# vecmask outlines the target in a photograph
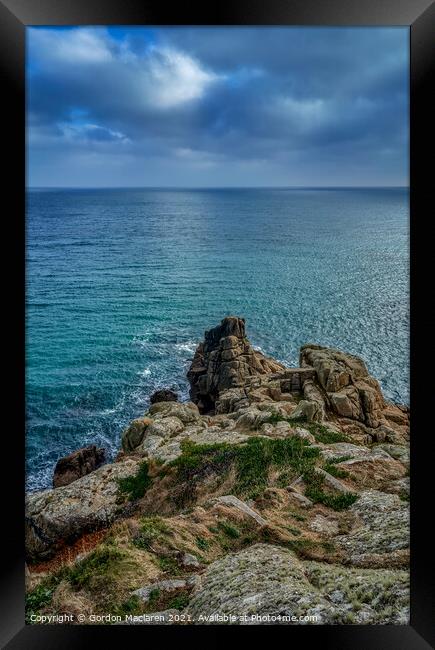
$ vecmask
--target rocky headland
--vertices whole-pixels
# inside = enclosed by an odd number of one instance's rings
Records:
[[[54,488],[29,494],[26,502],[27,620],[32,623],[36,615],[82,614],[89,623],[93,614],[99,622],[144,623],[144,615],[161,624],[253,623],[318,624],[407,624],[409,616],[409,408],[388,402],[360,357],[310,343],[301,348],[298,368],[289,368],[254,349],[246,336],[244,319],[228,316],[199,343],[188,373],[191,401],[182,403],[171,389],[151,395],[149,411],[130,423],[122,434],[122,448],[113,463],[103,464],[103,450],[87,447],[59,461],[54,478]],[[114,615],[111,621],[97,619],[106,614]]]

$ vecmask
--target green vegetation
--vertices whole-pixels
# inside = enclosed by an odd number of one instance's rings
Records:
[[[145,492],[151,484],[152,480],[149,475],[148,463],[145,461],[140,464],[138,472],[134,475],[119,479],[118,480],[118,486],[120,494],[125,498],[132,501],[136,500],[144,496]]]
[[[289,532],[295,536],[297,536],[301,535],[301,530],[295,527],[290,526],[286,526],[286,527]]]
[[[166,603],[166,609],[175,609],[182,610],[188,605],[189,601],[189,595],[185,592],[181,592]]]
[[[324,478],[321,474],[312,470],[306,471],[303,477],[306,484],[305,495],[315,503],[320,503],[337,511],[346,509],[352,505],[357,499],[359,495],[348,492],[335,495],[328,494],[323,490]]]
[[[114,608],[113,613],[115,615],[125,616],[126,615],[131,615],[135,616],[140,615],[143,611],[143,603],[139,597],[135,595],[133,595],[119,605]]]
[[[125,557],[124,553],[114,546],[110,545],[101,545],[79,562],[77,562],[70,567],[64,570],[64,576],[75,588],[92,587],[99,581],[99,578],[105,578],[111,573],[115,572],[119,565],[119,561]]]
[[[182,572],[175,558],[171,557],[166,557],[162,556],[157,559],[158,564],[161,570],[166,573],[172,575],[178,575]]]
[[[334,457],[329,459],[327,462],[327,464],[331,465],[336,464],[340,464],[338,463],[344,462],[351,459],[353,457],[350,455],[344,455],[342,456]]]
[[[307,518],[307,517],[296,512],[291,510],[288,512],[289,516],[290,516],[298,521],[302,522],[306,520]]]
[[[219,527],[223,532],[226,535],[231,538],[236,539],[241,537],[241,533],[238,528],[232,525],[227,522],[219,522]]]
[[[335,466],[337,465],[329,461],[324,465],[324,470],[336,478],[346,478],[350,475],[347,471],[337,467]]]
[[[149,517],[143,517],[140,521],[140,532],[133,541],[135,546],[143,550],[149,550],[153,542],[154,542],[166,534],[170,533],[170,530],[164,520],[158,516],[151,516]]]
[[[313,471],[315,464],[319,457],[319,448],[311,447],[307,441],[296,437],[278,439],[251,437],[245,444],[237,445],[220,444],[196,445],[190,441],[182,442],[182,454],[168,465],[176,470],[177,481],[181,483],[180,502],[185,505],[194,499],[197,485],[203,477],[215,473],[223,480],[230,467],[234,467],[236,471],[236,478],[232,493],[241,497],[256,499],[267,487],[271,468],[279,471],[278,485],[285,486],[294,476],[302,475],[307,486],[306,496],[315,502],[339,510],[345,509],[355,502],[357,496],[349,493],[332,496],[324,492],[323,487],[324,478]],[[338,478],[343,478],[348,475],[345,471],[335,467],[336,462],[328,462],[325,467],[327,471]],[[328,431],[321,425],[309,422],[308,427],[319,435],[325,436],[325,430],[335,438],[340,435]]]
[[[210,544],[209,543],[206,539],[200,536],[196,537],[196,543],[199,549],[204,551],[208,549]]]
[[[38,614],[47,606],[50,605],[55,587],[55,584],[51,584],[51,580],[46,580],[26,595],[25,603],[26,619],[26,624],[31,622],[30,616]]]
[[[315,437],[317,442],[325,444],[332,444],[338,442],[349,442],[355,444],[357,444],[347,436],[340,432],[336,432],[316,422],[308,422],[304,416],[295,418],[285,417],[274,412],[266,421],[272,424],[275,424],[282,421],[288,422],[292,426],[300,424],[311,433]]]
[[[211,473],[219,474],[223,478],[232,465],[236,467],[236,481],[233,492],[246,498],[255,498],[267,488],[269,471],[272,466],[287,472],[287,478],[298,473],[302,473],[312,465],[319,454],[318,449],[309,447],[307,442],[295,437],[283,439],[271,439],[256,437],[252,437],[243,445],[216,444],[212,445],[196,445],[189,441],[182,444],[182,455],[169,464],[176,469],[178,482],[188,483],[183,491],[184,502],[194,497],[196,485],[203,477]]]

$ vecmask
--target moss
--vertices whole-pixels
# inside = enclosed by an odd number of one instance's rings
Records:
[[[140,465],[137,473],[134,475],[118,479],[118,489],[121,496],[131,501],[133,501],[143,497],[146,491],[152,483],[152,480],[149,475],[149,470],[147,461],[143,461]]]
[[[133,544],[138,548],[145,550],[149,550],[153,542],[157,541],[170,532],[169,528],[163,519],[157,516],[151,516],[149,517],[143,517],[140,521],[140,531],[133,541]]]

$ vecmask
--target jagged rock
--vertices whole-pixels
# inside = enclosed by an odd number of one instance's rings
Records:
[[[152,394],[150,398],[150,403],[152,404],[162,402],[178,402],[178,394],[174,391],[170,389],[159,389]]]
[[[385,422],[383,412],[386,405],[378,382],[370,375],[363,361],[354,355],[344,353],[338,350],[315,345],[309,344],[302,347],[300,353],[300,362],[302,366],[307,365],[315,367],[318,382],[326,393],[332,409],[340,416],[363,422],[368,426],[374,428]]]
[[[409,573],[403,570],[350,568],[327,563],[309,561],[303,563],[306,576],[310,582],[324,594],[333,603],[340,606],[346,613],[343,622],[349,624],[387,624],[405,625],[409,624]]]
[[[327,517],[321,514],[316,514],[312,521],[310,522],[309,527],[312,530],[322,535],[334,537],[336,535],[338,535],[339,529],[338,520],[336,517],[332,516]]]
[[[170,416],[159,419],[153,420],[151,424],[147,427],[147,436],[153,436],[160,437],[165,440],[174,436],[182,431],[184,427],[182,421],[178,417],[174,416]]]
[[[77,450],[66,456],[58,460],[54,470],[53,485],[55,488],[66,485],[88,474],[101,466],[105,459],[105,450],[102,448],[97,448],[94,444]]]
[[[303,391],[304,399],[310,403],[314,403],[316,407],[312,406],[311,409],[312,414],[311,417],[313,421],[322,422],[325,418],[325,412],[326,408],[324,396],[321,390],[313,378],[304,381],[303,386]]]
[[[149,413],[155,421],[163,418],[174,417],[178,418],[184,425],[197,423],[201,420],[199,411],[197,405],[191,402],[180,403],[178,402],[161,402],[152,405],[149,410]]]
[[[298,404],[296,408],[293,412],[289,417],[294,420],[303,419],[309,422],[320,422],[323,420],[324,414],[323,408],[318,401],[310,400],[301,400]]]
[[[353,491],[341,482],[341,481],[334,477],[326,471],[321,468],[315,467],[315,472],[319,474],[323,477],[325,483],[332,489],[338,492],[345,493],[351,492]]]
[[[386,490],[391,482],[404,477],[406,473],[406,468],[398,461],[392,458],[387,458],[375,453],[376,454],[370,454],[365,457],[349,459],[336,465],[337,468],[347,471],[349,476],[358,488],[372,488]]]
[[[181,554],[179,560],[181,565],[185,568],[190,569],[194,568],[198,568],[200,567],[200,563],[198,559],[195,555],[185,552]]]
[[[229,622],[212,617],[234,616],[233,624],[260,624],[264,622],[255,617],[268,616],[294,616],[313,615],[317,617],[316,624],[332,623],[337,620],[336,607],[327,600],[305,577],[303,566],[292,551],[279,547],[263,544],[256,544],[236,554],[230,554],[212,563],[203,574],[201,585],[194,590],[192,598],[185,612],[193,617],[195,624],[220,624]],[[240,620],[244,616],[248,618]]]
[[[216,498],[216,502],[231,506],[242,512],[248,516],[253,519],[261,526],[267,525],[266,520],[257,512],[251,508],[244,502],[239,499],[233,495],[225,495]]]
[[[356,566],[367,567],[395,567],[406,566],[409,560],[409,514],[408,505],[396,495],[373,490],[366,490],[360,494],[358,499],[349,510],[355,517],[353,528],[348,534],[336,538],[337,542],[346,554],[348,562]]]
[[[141,587],[132,592],[132,596],[136,596],[141,599],[144,603],[148,602],[152,593],[157,591],[160,593],[165,593],[169,594],[186,589],[190,589],[196,586],[200,583],[200,578],[196,575],[192,575],[187,578],[175,578],[171,580],[162,580],[159,582],[153,582],[152,584]]]
[[[220,392],[243,385],[247,377],[254,375],[276,372],[284,368],[281,364],[264,356],[261,352],[254,350],[245,335],[245,320],[237,317],[225,317],[219,326],[205,332],[205,340],[198,345],[191,365],[187,375],[190,385],[190,397],[199,407],[200,411],[205,412],[213,411]]]
[[[128,427],[122,432],[121,441],[123,451],[127,453],[131,452],[139,446],[144,438],[146,429],[153,421],[147,417],[141,417],[143,418],[138,418],[132,421]]]
[[[152,593],[158,591],[158,592],[171,593],[179,591],[185,589],[187,585],[187,581],[184,579],[171,579],[169,580],[165,580],[153,583],[140,588],[132,592],[132,595],[136,596],[145,603],[149,601]]]
[[[69,542],[86,532],[94,531],[111,524],[123,509],[118,502],[118,479],[136,474],[139,460],[127,459],[125,461],[106,465],[67,485],[55,489],[32,493],[27,496],[25,533],[27,557],[31,560],[48,557],[65,543]]]

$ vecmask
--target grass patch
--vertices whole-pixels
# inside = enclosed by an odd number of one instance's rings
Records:
[[[295,527],[290,526],[286,526],[286,527],[289,532],[295,536],[300,536],[301,534],[301,530]]]
[[[358,496],[349,493],[335,496],[327,494],[323,489],[323,478],[314,471],[314,467],[320,456],[320,450],[309,445],[307,441],[298,437],[279,439],[252,437],[245,443],[240,445],[217,444],[205,445],[196,445],[189,440],[182,443],[182,454],[168,465],[176,470],[176,478],[180,485],[179,499],[184,506],[195,498],[196,488],[201,479],[214,472],[223,480],[231,467],[235,468],[235,482],[232,489],[232,493],[243,498],[255,499],[267,489],[271,468],[279,471],[277,482],[278,486],[285,486],[295,476],[302,475],[307,486],[306,496],[316,503],[321,503],[335,510],[342,510],[353,504]],[[324,427],[315,423],[308,423],[307,428],[318,435],[343,440],[344,436],[328,430]],[[332,475],[343,479],[348,473],[334,466],[337,463],[327,463],[325,467]],[[200,549],[205,550],[202,541],[197,544]]]
[[[45,581],[30,592],[26,594],[25,603],[25,613],[26,623],[31,623],[31,616],[39,614],[41,610],[50,605],[52,600],[54,590],[56,585],[51,583],[51,581]]]
[[[226,444],[202,445],[196,445],[190,441],[183,442],[182,447],[183,454],[168,465],[175,468],[177,472],[177,480],[183,483],[183,489],[181,494],[184,505],[194,499],[196,487],[200,480],[211,473],[219,474],[223,478],[233,465],[236,470],[236,480],[233,490],[234,494],[248,498],[255,498],[261,494],[267,486],[269,470],[272,466],[287,471],[286,480],[297,473],[301,473],[313,464],[319,455],[319,449],[311,448],[306,441],[295,437],[283,439],[272,439],[257,437],[252,437],[244,444],[235,446]]]
[[[301,424],[306,429],[315,437],[317,442],[325,444],[332,444],[338,442],[348,442],[353,444],[357,444],[343,433],[334,431],[317,422],[308,422],[304,416],[293,418],[285,417],[276,413],[272,413],[266,422],[273,424],[283,421],[287,422],[291,425]]]
[[[332,444],[340,442],[346,442],[354,444],[356,443],[350,439],[350,438],[341,432],[336,432],[318,423],[311,422],[306,424],[306,427],[315,438],[317,442],[325,444]]]
[[[166,609],[173,609],[182,610],[188,605],[189,601],[189,595],[185,592],[181,592],[166,603]]]
[[[66,569],[64,577],[69,581],[72,586],[77,588],[92,587],[99,578],[104,578],[115,571],[119,565],[119,561],[125,557],[125,554],[114,546],[108,545],[102,545],[93,551],[81,561]]]
[[[241,533],[238,528],[226,522],[219,522],[219,527],[223,532],[224,534],[233,539],[237,539],[241,537]]]
[[[336,478],[346,478],[350,475],[347,471],[337,467],[336,466],[335,464],[328,461],[324,466],[324,470]]]
[[[140,525],[140,533],[134,538],[133,543],[137,548],[144,550],[150,550],[152,543],[163,537],[163,536],[171,531],[163,519],[157,516],[151,516],[149,517],[142,517]]]
[[[210,544],[209,543],[206,539],[200,536],[197,536],[195,542],[196,540],[196,544],[199,549],[204,551],[208,550]]]
[[[297,521],[301,522],[306,521],[307,517],[300,514],[294,511],[289,511],[288,514]]]
[[[127,615],[131,615],[135,616],[140,615],[143,611],[143,604],[140,598],[136,595],[132,595],[131,597],[121,603],[121,604],[114,608],[113,614],[123,616]]]
[[[327,462],[327,464],[332,465],[341,463],[351,459],[353,457],[350,455],[345,455],[341,456],[335,457],[329,459]]]
[[[149,470],[147,461],[143,461],[140,465],[137,473],[134,475],[118,479],[118,488],[120,495],[129,500],[133,501],[143,497],[147,489],[151,486],[152,480],[149,474]]]
[[[176,560],[172,557],[159,557],[157,561],[160,569],[165,573],[172,575],[179,575],[181,572],[180,568]]]
[[[334,510],[339,511],[349,508],[357,499],[359,495],[348,492],[335,495],[328,494],[323,490],[324,476],[312,470],[305,472],[303,477],[306,484],[305,495],[315,503],[319,503]]]

